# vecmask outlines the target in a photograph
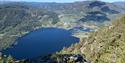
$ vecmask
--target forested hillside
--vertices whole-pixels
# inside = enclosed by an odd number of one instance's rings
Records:
[[[25,35],[25,34],[30,32],[36,29],[38,29],[42,27],[42,26],[46,26],[48,23],[48,25],[52,25],[56,24],[59,20],[58,15],[56,13],[46,10],[36,8],[36,9],[32,7],[26,5],[20,4],[6,4],[4,5],[0,5],[0,49],[5,48],[9,46],[11,45],[9,44],[12,44],[15,40],[23,35]]]

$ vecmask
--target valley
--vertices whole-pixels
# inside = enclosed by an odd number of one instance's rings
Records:
[[[60,52],[55,51],[53,52],[57,54],[52,54],[52,56],[54,55],[58,57],[58,55],[69,54],[74,55],[75,53],[77,57],[77,54],[85,55],[87,59],[86,61],[90,61],[89,60],[95,63],[97,63],[101,62],[102,63],[107,61],[103,61],[102,58],[103,58],[108,61],[107,62],[112,61],[106,58],[105,59],[105,52],[103,51],[107,50],[107,47],[110,47],[110,45],[113,49],[115,46],[111,44],[113,40],[113,42],[117,42],[118,41],[114,38],[117,38],[117,36],[114,36],[115,32],[116,34],[118,33],[118,38],[120,32],[123,33],[123,34],[119,36],[123,36],[117,40],[124,42],[124,29],[124,19],[125,9],[123,6],[125,5],[120,5],[119,2],[111,3],[99,1],[79,1],[81,2],[65,3],[51,3],[31,2],[6,2],[2,4],[0,4],[0,51],[5,50],[13,45],[17,45],[18,43],[18,41],[17,40],[26,36],[31,33],[35,32],[41,29],[48,28],[55,28],[64,29],[72,34],[71,36],[76,37],[80,39],[79,43],[73,44],[68,48],[65,48],[65,45]],[[112,50],[108,49],[108,53],[106,55],[110,55],[111,57],[110,53],[115,53],[117,52],[112,52]],[[121,58],[116,61],[116,62],[121,60],[124,58]],[[109,39],[107,38],[112,38],[111,37],[115,39]],[[97,42],[95,42],[93,41],[97,40]],[[120,54],[124,56],[123,54],[122,53]],[[120,17],[124,17],[120,19]],[[38,39],[38,38],[39,37],[35,38]],[[118,29],[119,31],[116,30]],[[104,58],[103,56],[104,53]],[[117,21],[118,19],[118,23]]]

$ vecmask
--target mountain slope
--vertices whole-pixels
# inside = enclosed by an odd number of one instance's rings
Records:
[[[124,1],[122,2],[114,2],[112,3],[118,6],[125,7],[125,2]]]
[[[54,11],[54,12],[59,14],[61,22],[62,21],[75,21],[83,18],[87,20],[85,21],[95,21],[96,19],[96,22],[100,22],[100,21],[102,22],[111,20],[116,14],[121,14],[125,12],[125,8],[122,7],[121,9],[121,6],[114,5],[113,3],[109,3],[100,1],[79,1],[81,2],[67,3],[48,3],[32,2],[19,2],[17,3],[23,4],[37,8],[45,9],[50,11]],[[90,12],[98,12],[103,13],[106,15],[100,14],[102,16],[100,16],[93,14],[90,15]],[[90,18],[92,19],[90,19],[87,17],[92,16],[92,17],[95,16],[99,18],[97,19]],[[102,19],[104,17],[105,19]],[[102,20],[100,20],[101,18]]]
[[[9,43],[11,43],[11,45],[16,38],[17,40],[17,37],[20,37],[25,34],[35,29],[37,29],[43,26],[48,26],[56,24],[57,28],[58,27],[66,28],[64,27],[71,29],[78,26],[79,25],[83,27],[86,27],[83,25],[86,25],[90,23],[95,26],[95,22],[96,23],[98,23],[98,22],[103,24],[103,22],[112,20],[112,19],[116,18],[116,15],[118,15],[125,11],[124,9],[115,5],[111,3],[107,3],[99,1],[83,1],[83,2],[65,3],[46,3],[28,2],[9,2],[1,4],[0,5],[0,38],[0,42],[1,44],[0,49],[10,45]],[[86,21],[87,23],[87,24],[85,23]],[[98,24],[96,25],[97,27],[98,25]],[[92,24],[91,22],[92,20]]]
[[[0,49],[5,48],[12,44],[17,38],[23,36],[21,35],[25,35],[25,34],[34,30],[42,27],[48,25],[53,25],[57,23],[59,21],[58,14],[55,13],[50,11],[37,8],[35,8],[22,4],[2,4],[4,5],[0,5]]]
[[[125,61],[124,59],[125,57],[124,53],[125,55],[125,16],[120,19],[112,23],[110,26],[104,27],[98,31],[96,32],[91,33],[88,38],[85,38],[81,39],[81,42],[72,46],[69,48],[63,49],[60,54],[84,54],[86,56],[87,60],[92,62],[93,63],[124,63]]]
[[[80,26],[83,25],[87,24],[85,22],[89,23],[92,21],[92,24],[94,24],[93,22],[98,22],[102,23],[106,21],[110,21],[117,17],[116,16],[125,12],[125,9],[115,5],[111,3],[107,3],[98,1],[87,1],[83,2],[67,3],[37,3],[17,2],[13,2],[0,5],[0,47],[0,51],[5,48],[8,47],[13,44],[14,41],[20,37],[36,29],[38,29],[44,26],[57,24],[56,28],[57,26],[61,24],[62,28],[64,26],[65,22],[68,22],[69,28],[71,28],[80,25]],[[113,23],[111,26],[107,27],[105,27],[96,32],[89,34],[91,35],[87,38],[85,38],[81,39],[81,42],[63,50],[59,53],[64,54],[82,54],[86,56],[87,60],[90,60],[91,62],[98,63],[111,62],[117,62],[121,63],[125,62],[124,59],[125,49],[124,51],[125,33],[125,29],[124,31],[125,25],[125,17],[122,17],[124,18],[118,20],[118,21]]]
[[[25,63],[25,62],[30,63],[35,63],[33,62],[38,63],[74,63],[78,62],[83,63],[124,63],[125,61],[125,32],[125,14],[123,17],[115,21],[109,26],[104,27],[101,29],[99,31],[90,33],[90,35],[86,38],[81,38],[81,41],[78,43],[68,48],[65,48],[61,51],[53,55],[48,56],[43,58],[40,57],[33,60],[27,60],[29,59],[20,61],[18,63],[20,62]],[[15,62],[11,56],[7,58],[6,59],[10,62]]]

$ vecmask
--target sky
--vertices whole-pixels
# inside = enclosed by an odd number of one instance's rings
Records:
[[[0,0],[1,1],[20,1],[33,2],[57,2],[62,3],[69,2],[82,1],[86,1],[84,0]],[[125,1],[125,0],[102,0],[100,1],[111,2],[124,1]]]

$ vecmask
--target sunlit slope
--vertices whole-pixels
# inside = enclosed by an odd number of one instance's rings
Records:
[[[99,63],[124,63],[125,61],[124,57],[125,59],[125,16],[123,16],[123,17],[118,20],[117,20],[110,25],[111,26],[104,27],[98,31],[90,34],[88,38],[86,38],[82,39],[80,43],[74,45],[69,48],[65,49],[62,52],[61,50],[61,55],[62,53],[65,54],[72,54],[70,53],[79,54],[84,54],[88,60],[92,61],[90,62]]]

